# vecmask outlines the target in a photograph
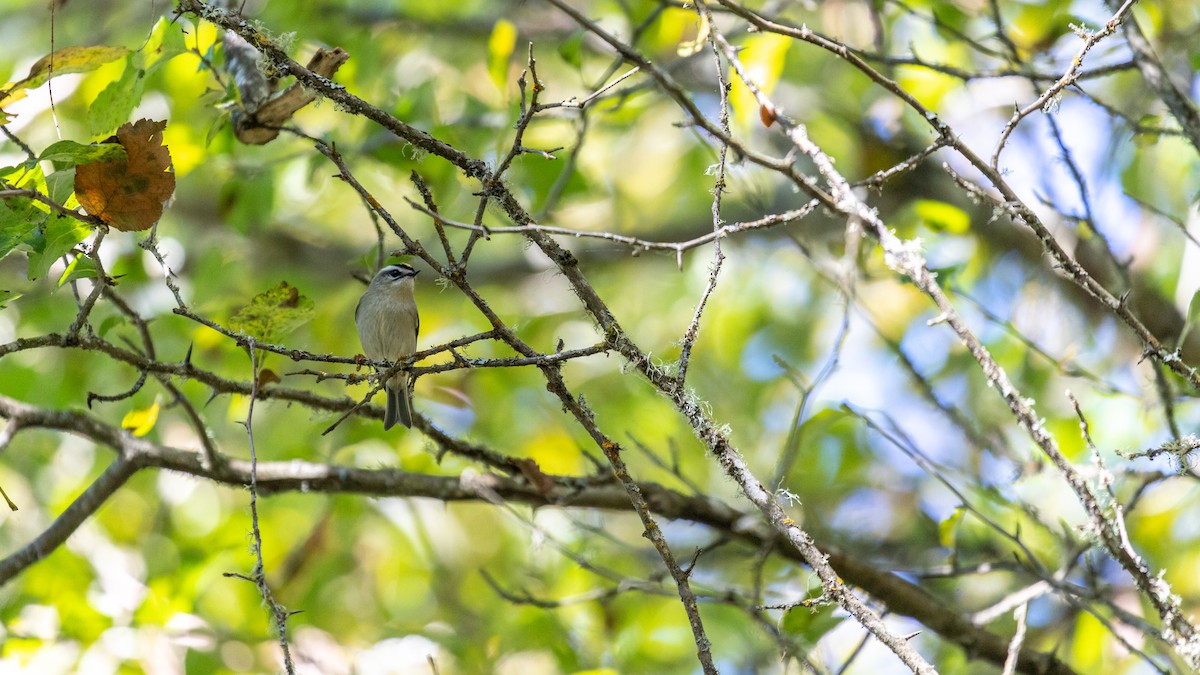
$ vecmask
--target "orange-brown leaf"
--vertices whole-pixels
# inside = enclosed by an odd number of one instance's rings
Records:
[[[554,489],[555,484],[552,478],[543,472],[537,462],[531,459],[525,458],[516,460],[517,465],[523,475],[538,492],[543,495],[547,495]]]
[[[276,374],[273,370],[265,368],[259,371],[257,386],[260,390],[269,384],[282,381],[278,374]]]
[[[775,108],[772,104],[769,103],[760,105],[760,120],[765,127],[771,127],[777,119],[777,112]]]
[[[98,217],[115,229],[123,231],[138,231],[148,229],[160,219],[165,205],[174,193],[175,181],[169,150],[162,142],[162,132],[167,123],[143,119],[120,126],[115,139],[126,149],[127,159],[79,165],[76,170],[75,183],[76,195],[80,203],[89,213]]]

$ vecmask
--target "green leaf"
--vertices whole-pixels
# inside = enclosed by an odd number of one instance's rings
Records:
[[[1061,3],[1038,2],[1040,3],[1019,3],[1016,12],[1010,15],[1009,22],[1011,38],[1019,48],[1035,51],[1048,49],[1056,39],[1068,33],[1072,24],[1080,25],[1085,23],[1067,13]]]
[[[133,55],[135,65],[142,70],[147,70],[167,62],[173,57],[187,52],[187,46],[184,39],[183,26],[179,23],[166,17],[160,17],[152,29],[144,46]]]
[[[57,285],[60,287],[74,280],[84,278],[96,278],[96,272],[95,263],[90,257],[79,255],[74,258],[68,265],[60,277]]]
[[[812,645],[818,642],[823,636],[842,622],[844,617],[834,616],[835,606],[830,604],[813,608],[802,606],[798,606],[787,610],[781,622],[781,628],[790,634],[801,639],[808,645]]]
[[[103,319],[97,329],[97,334],[101,337],[105,337],[114,327],[128,323],[128,321],[122,314],[112,314]]]
[[[1200,290],[1197,290],[1193,295],[1189,303],[1186,317],[1188,324],[1195,324],[1200,322]]]
[[[230,125],[231,119],[230,109],[226,108],[218,111],[210,123],[206,134],[204,148],[209,148],[217,136],[225,127]]]
[[[13,197],[0,200],[0,259],[8,254],[17,246],[26,241],[49,216],[49,207],[28,197]],[[0,168],[0,179],[5,187],[37,191],[43,194],[47,193],[46,179],[37,161],[31,161],[17,166]]]
[[[558,46],[558,54],[565,62],[572,66],[578,71],[582,69],[582,55],[583,35],[582,31],[577,31],[565,40],[561,41]]]
[[[14,291],[0,289],[0,309],[3,309],[7,307],[7,303],[11,302],[21,297],[21,293]]]
[[[1177,343],[1178,346],[1182,347],[1186,340],[1189,334],[1200,321],[1200,289],[1193,294],[1189,303],[1185,323]]]
[[[91,233],[91,229],[73,218],[54,213],[41,230],[37,231],[28,242],[33,250],[29,255],[28,279],[33,280],[43,277],[56,260],[70,251]]]
[[[46,182],[49,198],[69,209],[74,209],[79,206],[74,190],[75,166],[64,170],[57,171],[47,176]]]
[[[33,65],[25,78],[0,90],[0,109],[25,97],[27,90],[36,88],[48,81],[51,77],[71,73],[90,72],[129,53],[129,49],[122,47],[93,46],[89,47],[69,47],[58,50],[40,59]]]
[[[46,212],[39,209],[31,199],[22,197],[0,200],[0,258],[2,258],[27,239],[49,217]]]
[[[933,14],[936,19],[933,26],[939,36],[949,41],[958,41],[958,35],[969,31],[969,22],[975,17],[950,2],[938,3],[933,9]]]
[[[946,232],[953,234],[962,234],[968,230],[970,223],[970,217],[965,211],[949,203],[933,200],[922,199],[915,202],[913,208],[917,217],[926,223],[926,225],[935,231]]]
[[[315,309],[312,300],[299,294],[297,289],[291,286],[286,281],[282,281],[274,287],[254,297],[250,304],[238,311],[230,321],[230,328],[254,337],[264,342],[275,343],[311,318]]]
[[[127,159],[127,154],[123,146],[118,143],[82,144],[69,140],[64,140],[55,143],[45,149],[39,156],[39,160],[53,162],[58,169],[69,168],[81,164],[104,161],[117,161]]]
[[[24,189],[31,189],[48,195],[45,176],[39,163],[35,160],[15,166],[0,169],[0,178],[13,187]],[[43,210],[48,210],[48,207],[42,206]]]
[[[109,135],[121,125],[127,122],[133,110],[142,98],[145,72],[133,64],[133,59],[129,58],[122,77],[112,82],[100,92],[89,107],[87,116],[90,134],[97,137]]]

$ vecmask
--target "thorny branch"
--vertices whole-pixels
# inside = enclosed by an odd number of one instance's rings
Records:
[[[250,455],[250,477],[249,484],[251,521],[252,551],[255,558],[255,564],[248,580],[254,583],[268,610],[282,652],[285,671],[290,675],[296,673],[288,638],[287,620],[291,613],[276,601],[266,579],[266,572],[262,548],[262,536],[259,522],[258,499],[258,460],[253,427],[253,417],[259,379],[260,368],[253,338],[249,343],[249,353],[252,388],[244,424],[246,430]]]
[[[1018,109],[1000,134],[997,145],[990,162],[992,169],[998,170],[999,157],[1011,134],[1024,118],[1035,112],[1046,109],[1050,102],[1066,88],[1078,80],[1084,57],[1095,45],[1115,32],[1132,8],[1136,0],[1126,0],[1100,30],[1084,34],[1084,41],[1066,72],[1051,86],[1044,91],[1037,99],[1024,108]]]
[[[569,508],[596,508],[620,511],[633,510],[626,489],[610,477],[554,476],[542,487],[522,478],[514,467],[514,477],[483,475],[440,476],[391,470],[297,461],[259,462],[254,473],[259,495],[266,496],[287,492],[342,493],[381,497],[426,497],[448,502],[499,499],[512,503]],[[23,430],[46,429],[71,433],[111,448],[121,459],[109,470],[123,476],[121,483],[138,470],[155,468],[183,473],[239,489],[251,482],[251,462],[229,457],[215,466],[207,462],[201,453],[160,445],[131,435],[82,412],[65,412],[36,408],[0,394],[0,415]],[[827,553],[849,584],[860,585],[895,612],[914,617],[930,627],[962,636],[981,656],[1002,664],[1007,651],[1006,641],[976,626],[919,586],[835,549]],[[803,560],[799,551],[780,542],[772,530],[748,518],[748,514],[711,497],[684,494],[657,484],[638,482],[638,489],[650,509],[662,518],[689,520],[715,529],[756,549],[766,548],[797,562]],[[75,501],[91,506],[72,506],[60,516],[51,535],[0,561],[0,585],[6,582],[61,544],[100,504],[90,490]],[[1073,672],[1053,655],[1024,651],[1022,656],[1024,672],[1067,673]],[[466,443],[443,433],[432,437],[443,449],[460,454]],[[119,486],[107,485],[101,492],[108,495]]]
[[[692,591],[689,568],[679,566],[655,518],[687,518],[811,566],[822,582],[823,599],[837,602],[917,673],[933,669],[902,636],[893,633],[848,585],[857,586],[885,604],[888,612],[914,616],[947,639],[1004,666],[1006,672],[1070,672],[1064,664],[1026,644],[1024,608],[1033,595],[1019,595],[1017,632],[1006,641],[972,624],[912,583],[833,550],[820,549],[764,486],[685,380],[705,308],[716,289],[724,255],[722,239],[754,231],[794,224],[822,208],[845,220],[848,263],[855,263],[857,234],[865,231],[882,248],[887,264],[923,291],[939,312],[935,323],[947,323],[1000,394],[1010,413],[1066,480],[1088,514],[1089,534],[1118,561],[1163,621],[1164,638],[1183,660],[1200,666],[1197,630],[1129,542],[1121,507],[1103,476],[1104,468],[1096,455],[1102,478],[1094,486],[1064,456],[1030,404],[960,316],[913,242],[898,238],[852,188],[878,187],[915,168],[937,151],[951,150],[979,172],[990,191],[946,170],[969,194],[989,201],[1036,234],[1058,270],[1096,299],[1146,345],[1147,356],[1200,389],[1200,375],[1169,351],[1126,305],[1074,259],[998,171],[998,157],[1018,123],[1082,80],[1137,68],[1157,91],[1198,147],[1195,108],[1174,88],[1130,13],[1134,0],[1124,2],[1100,31],[1083,35],[1084,43],[1063,74],[1034,70],[1020,63],[1017,47],[1007,37],[996,2],[991,3],[1001,48],[989,53],[1011,64],[988,72],[859,50],[803,27],[783,24],[728,0],[711,9],[703,1],[694,10],[713,28],[707,36],[716,62],[721,115],[715,122],[701,110],[670,70],[651,61],[635,47],[638,35],[658,16],[657,11],[625,42],[561,0],[547,0],[618,54],[598,88],[578,101],[542,104],[531,43],[526,75],[520,79],[521,109],[509,150],[493,167],[364,101],[294,61],[257,27],[200,0],[180,0],[179,13],[193,13],[230,31],[258,51],[276,72],[294,76],[304,88],[336,102],[345,113],[365,117],[429,154],[445,159],[480,185],[473,223],[458,222],[440,213],[434,196],[415,173],[424,204],[409,203],[431,218],[441,244],[440,258],[424,248],[354,176],[347,161],[330,142],[315,141],[316,150],[338,167],[338,177],[360,196],[380,234],[378,262],[383,262],[383,225],[401,240],[405,252],[417,256],[464,294],[492,327],[482,333],[417,352],[402,363],[385,363],[261,343],[195,311],[185,298],[152,233],[142,244],[160,263],[178,314],[249,350],[254,369],[249,382],[220,377],[192,364],[190,354],[178,362],[160,360],[145,322],[114,291],[98,253],[108,231],[93,218],[70,210],[31,190],[0,190],[0,199],[26,197],[97,228],[87,254],[96,264],[97,276],[66,333],[51,333],[0,345],[0,356],[40,348],[92,350],[136,369],[140,379],[125,395],[93,397],[95,401],[131,396],[152,375],[183,407],[201,440],[202,452],[181,451],[137,439],[85,414],[40,410],[0,395],[0,415],[9,421],[0,436],[0,451],[16,434],[39,427],[79,434],[114,448],[118,458],[33,543],[0,561],[1,584],[66,541],[67,537],[139,469],[172,469],[232,485],[249,484],[256,562],[252,577],[271,611],[289,673],[292,669],[286,631],[287,612],[271,598],[261,556],[257,497],[284,489],[431,497],[447,501],[494,497],[533,504],[634,509],[672,577],[696,638],[698,659],[706,672],[716,672],[698,603],[708,597]],[[256,353],[276,353],[296,361],[412,370],[414,377],[468,368],[531,367],[541,370],[549,390],[599,447],[618,478],[546,477],[504,454],[454,438],[419,416],[415,425],[441,448],[506,474],[473,480],[305,464],[259,463],[252,426],[254,402],[261,399],[292,401],[328,413],[382,415],[363,401],[323,397],[304,390],[259,382]],[[637,73],[678,105],[690,122],[719,145],[710,232],[682,242],[664,242],[538,223],[503,181],[506,173],[525,154],[553,160],[555,152],[523,146],[524,134],[540,113],[556,110],[580,116],[576,150],[583,144],[589,108]],[[778,128],[793,149],[781,159],[760,151],[730,130],[725,63],[772,111],[777,109],[739,62],[737,50],[715,24],[714,8],[757,29],[813,44],[847,62],[926,120],[937,138],[909,159],[853,183],[834,168],[833,159],[808,137],[805,127],[780,115]],[[674,405],[771,528],[744,526],[746,515],[708,498],[689,497],[636,480],[584,400],[562,378],[562,364],[615,351]],[[657,364],[623,329],[580,269],[579,262],[554,236],[595,237],[641,251],[673,251],[681,269],[684,251],[712,243],[715,261],[681,343],[683,347],[675,373]],[[476,243],[496,234],[521,234],[551,259],[603,333],[603,342],[573,349],[539,352],[522,339],[466,280],[466,267]],[[1003,130],[990,162],[984,162],[935,113],[870,64],[917,66],[967,80],[1018,75],[1035,84],[1050,84],[1034,102],[1017,111]],[[721,217],[729,151],[777,174],[810,198],[801,207],[727,225]],[[204,383],[214,393],[250,396],[250,408],[245,421],[251,462],[234,461],[208,440],[203,421],[171,381],[173,377]],[[142,335],[141,349],[113,345],[90,329],[89,317],[97,302],[112,301],[136,324]],[[1122,26],[1133,53],[1133,61],[1083,69],[1084,56]],[[1029,571],[1039,580],[1027,588],[1034,596],[1053,588],[1083,605],[1095,598],[1074,598],[1062,578],[1032,564]],[[518,356],[484,360],[464,357],[455,350],[485,339],[502,343]],[[1187,435],[1135,456],[1173,455],[1182,463],[1200,444]],[[307,368],[291,375],[360,382],[363,376]],[[482,223],[488,206],[498,204],[514,225],[492,228]],[[467,229],[472,233],[457,255],[443,227]],[[913,453],[924,470],[956,490],[937,470]],[[1074,402],[1083,433],[1095,453],[1082,408]],[[801,154],[818,170],[811,176],[794,161]],[[430,356],[448,355],[452,360],[431,365],[415,365]],[[1072,167],[1086,207],[1090,202],[1079,172]],[[989,522],[1022,550],[1020,537]],[[633,67],[611,80],[623,62]],[[1137,617],[1118,615],[1129,626]]]

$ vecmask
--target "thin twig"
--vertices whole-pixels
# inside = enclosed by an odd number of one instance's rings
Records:
[[[1011,134],[1022,120],[1029,115],[1039,110],[1046,110],[1052,100],[1066,88],[1078,80],[1084,57],[1100,41],[1113,34],[1125,19],[1137,0],[1126,0],[1099,31],[1086,32],[1082,29],[1075,29],[1084,41],[1067,70],[1054,84],[1049,87],[1034,101],[1025,107],[1016,109],[1013,116],[1001,132],[990,162],[992,169],[998,170],[999,157]]]
[[[1026,626],[1026,616],[1028,608],[1028,604],[1022,604],[1014,611],[1014,616],[1017,626],[1010,644],[1008,655],[1001,675],[1014,675],[1016,671],[1018,663],[1018,659],[1025,636]]]
[[[250,455],[249,490],[252,525],[253,553],[256,559],[255,566],[250,578],[256,586],[264,602],[268,608],[282,653],[285,670],[290,675],[294,675],[295,669],[290,650],[287,629],[287,620],[292,613],[276,602],[266,579],[265,566],[262,548],[262,541],[257,503],[258,497],[258,461],[253,426],[253,416],[259,379],[259,366],[255,340],[250,338],[248,345],[253,387],[249,399],[247,414],[244,424],[246,430]]]
[[[707,282],[681,341],[681,351],[677,367],[676,378],[681,386],[685,383],[691,353],[699,333],[701,319],[705,308],[716,287],[725,256],[722,250],[720,236],[713,239],[713,257]],[[726,135],[730,135],[729,114],[729,96],[730,84],[725,79],[721,58],[721,50],[717,42],[715,31],[709,31],[708,39],[713,55],[720,101],[719,124]],[[721,213],[722,198],[726,190],[726,162],[729,145],[721,142],[712,191],[713,196],[711,208],[712,218],[712,229],[714,234],[720,231],[723,225]],[[712,23],[711,13],[706,3],[702,1],[696,3],[696,10],[702,21]]]

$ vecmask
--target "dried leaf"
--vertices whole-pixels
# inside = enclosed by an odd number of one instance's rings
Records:
[[[760,105],[760,119],[764,127],[771,127],[777,119],[777,112],[775,107],[769,103]]]
[[[257,380],[257,386],[260,390],[269,384],[281,381],[281,378],[271,369],[264,368],[259,372]]]
[[[555,486],[553,479],[542,471],[537,462],[531,459],[526,458],[516,459],[516,463],[522,474],[539,493],[544,496],[552,492]]]
[[[115,229],[123,231],[138,231],[148,229],[160,219],[165,205],[174,193],[175,177],[168,148],[162,144],[162,131],[167,123],[143,119],[131,124],[122,125],[117,131],[116,140],[126,151],[128,159],[82,164],[76,169],[75,188],[78,201],[89,213],[98,217]]]
[[[284,91],[275,93],[252,109],[237,112],[233,116],[236,137],[245,144],[260,145],[269,142],[278,136],[281,127],[291,120],[292,116],[315,99],[314,95],[297,82]],[[330,79],[349,58],[349,54],[339,47],[332,49],[319,49],[308,62],[307,68],[317,74]]]

